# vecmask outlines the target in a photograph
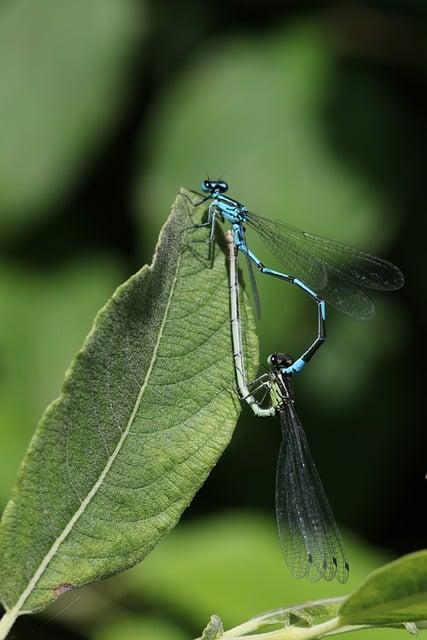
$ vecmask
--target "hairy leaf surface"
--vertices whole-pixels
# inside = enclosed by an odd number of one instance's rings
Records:
[[[206,229],[192,229],[193,222],[200,222],[204,208],[192,206],[200,197],[182,190],[162,231],[152,265],[144,267],[119,288],[98,315],[92,330],[67,373],[60,397],[48,407],[37,429],[2,521],[0,533],[0,597],[7,610],[17,614],[41,609],[66,591],[130,567],[145,557],[155,544],[173,527],[229,442],[241,406],[234,392],[234,376],[231,345],[226,255],[218,250],[212,270],[203,259],[206,244],[194,241],[206,239]],[[252,325],[247,332],[247,353],[254,363],[257,344]]]

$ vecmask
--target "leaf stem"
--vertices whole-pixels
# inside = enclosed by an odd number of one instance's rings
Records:
[[[240,625],[234,629],[230,630],[223,634],[222,638],[233,638],[233,640],[311,640],[321,637],[338,629],[342,624],[340,618],[336,617],[323,623],[307,627],[288,626],[282,629],[264,633],[252,635],[241,635],[244,625]]]
[[[0,621],[0,640],[4,640],[7,636],[13,625],[18,616],[18,613],[15,608],[6,611]]]

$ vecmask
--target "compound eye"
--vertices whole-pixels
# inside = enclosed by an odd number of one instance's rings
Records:
[[[211,193],[211,181],[209,180],[204,180],[201,184],[201,190],[205,193]]]

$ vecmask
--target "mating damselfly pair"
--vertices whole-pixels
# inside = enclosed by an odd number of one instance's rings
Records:
[[[364,289],[391,290],[400,288],[404,281],[401,271],[391,263],[345,244],[305,232],[284,223],[263,218],[249,211],[247,207],[226,195],[228,184],[221,180],[204,180],[202,190],[207,196],[202,201],[211,200],[206,226],[210,226],[209,241],[211,259],[214,251],[216,218],[231,223],[232,230],[227,235],[230,252],[230,302],[235,370],[240,397],[247,402],[258,417],[279,416],[283,435],[276,474],[276,514],[282,548],[289,568],[293,575],[314,580],[324,579],[345,582],[350,571],[340,532],[336,524],[318,473],[312,459],[305,434],[295,409],[291,376],[301,370],[325,340],[326,302],[348,315],[363,319],[373,317],[376,308]],[[238,251],[246,255],[251,282],[255,295],[255,304],[259,306],[254,277],[251,267],[252,262],[263,273],[288,282],[298,287],[317,303],[318,310],[318,334],[310,347],[296,360],[283,353],[272,354],[269,358],[269,371],[249,384],[245,372],[239,311],[239,292],[237,266]],[[284,273],[265,266],[247,245],[246,226],[253,228],[288,272]]]

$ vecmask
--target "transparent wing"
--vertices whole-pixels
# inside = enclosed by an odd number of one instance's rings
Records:
[[[287,274],[298,277],[315,290],[317,290],[325,286],[327,281],[327,276],[325,267],[317,257],[304,250],[290,237],[280,227],[280,223],[276,221],[262,218],[250,212],[248,214],[248,223],[255,230],[286,270]]]
[[[341,273],[331,266],[327,267],[327,284],[322,288],[315,292],[328,303],[339,311],[351,316],[362,320],[371,319],[375,314],[375,305],[369,296],[363,290],[344,278]]]
[[[401,288],[404,283],[404,277],[399,268],[387,260],[374,256],[357,248],[306,232],[302,232],[305,241],[315,255],[329,267],[333,267],[339,273],[355,285],[376,290],[393,290]],[[298,235],[292,227],[288,226],[288,233]]]
[[[336,524],[317,470],[312,459],[305,434],[293,404],[289,403],[279,412],[283,434],[283,438],[278,460],[276,483],[276,514],[280,540],[285,559],[291,573],[298,578],[307,578],[313,582],[323,578],[328,581],[335,580],[344,584],[350,572],[341,535]]]
[[[306,232],[280,221],[268,220],[250,212],[247,220],[285,267],[296,269],[290,274],[298,277],[311,287],[330,304],[339,310],[350,315],[364,319],[371,317],[375,311],[373,303],[362,289],[391,290],[400,288],[404,282],[403,274],[396,266],[389,262],[348,245]],[[320,265],[325,275],[323,282],[317,282],[312,271],[306,267],[310,262],[315,265]],[[297,260],[293,259],[297,255]]]

